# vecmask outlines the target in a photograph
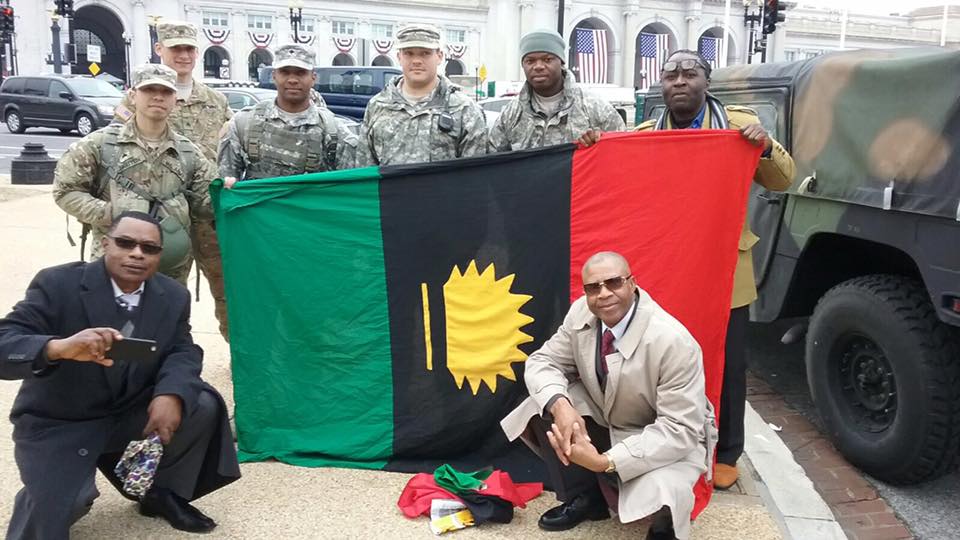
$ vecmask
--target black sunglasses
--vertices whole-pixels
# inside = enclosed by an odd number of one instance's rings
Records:
[[[150,243],[139,242],[135,240],[127,238],[111,236],[107,236],[112,239],[116,246],[121,249],[130,251],[139,245],[142,253],[146,255],[156,255],[162,252],[162,246]]]
[[[583,286],[584,292],[588,295],[593,296],[599,294],[604,286],[611,292],[619,290],[623,287],[627,280],[633,277],[629,275],[625,277],[619,276],[593,283],[585,283]]]

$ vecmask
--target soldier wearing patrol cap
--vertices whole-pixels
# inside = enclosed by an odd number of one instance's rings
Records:
[[[285,176],[349,168],[353,167],[357,139],[328,109],[311,100],[311,92],[316,81],[315,64],[315,53],[299,45],[285,45],[276,50],[273,74],[278,93],[275,101],[264,101],[238,112],[228,124],[220,143],[218,161],[220,173],[229,189],[238,180]]]
[[[357,160],[359,166],[396,164],[437,161],[486,154],[486,130],[483,112],[475,102],[461,92],[443,75],[438,75],[438,68],[444,59],[440,47],[440,33],[435,27],[424,25],[412,25],[400,29],[396,36],[399,61],[404,75],[395,79],[368,103],[361,129]]]
[[[711,66],[697,51],[679,50],[672,53],[663,65],[660,78],[666,108],[659,118],[649,120],[637,127],[638,131],[670,129],[737,129],[747,141],[764,148],[761,159],[753,177],[754,181],[766,190],[783,191],[791,185],[795,171],[794,161],[784,148],[765,131],[756,112],[747,107],[724,105],[709,93]],[[745,221],[741,235],[726,340],[725,362],[720,403],[719,434],[713,478],[714,487],[727,490],[738,478],[737,462],[744,448],[744,424],[746,381],[746,336],[750,305],[757,297],[751,250],[758,240]]]
[[[177,72],[161,64],[145,64],[135,68],[129,97],[136,113],[126,124],[112,124],[73,143],[59,161],[56,168],[53,195],[57,205],[84,224],[84,239],[88,229],[93,231],[91,259],[102,255],[101,241],[113,220],[124,211],[139,211],[149,213],[160,221],[164,234],[164,244],[159,270],[185,285],[193,259],[190,229],[194,218],[212,219],[208,189],[210,181],[216,177],[216,169],[197,146],[173,130],[168,121],[176,102]]]
[[[207,160],[216,161],[220,131],[232,115],[224,96],[192,77],[198,56],[198,29],[193,24],[179,21],[163,20],[156,25],[157,39],[155,51],[163,64],[176,71],[176,104],[169,120],[172,129],[199,146]],[[195,220],[191,233],[196,261],[207,279],[215,304],[215,313],[219,322],[221,334],[227,339],[227,322],[221,256],[216,234],[211,220]],[[128,96],[115,111],[115,120],[125,122],[135,114],[135,107]]]

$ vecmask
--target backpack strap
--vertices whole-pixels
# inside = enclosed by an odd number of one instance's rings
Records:
[[[119,148],[117,141],[122,125],[116,124],[110,124],[103,129],[104,137],[101,143],[98,173],[91,186],[90,194],[97,199],[101,199],[107,187],[110,178],[116,176],[119,169]],[[80,238],[80,261],[85,260],[85,252],[86,242],[92,228],[90,224],[81,222],[82,228]],[[71,246],[75,245],[68,228],[68,240]],[[66,222],[69,224],[69,214]]]
[[[318,109],[319,115],[325,136],[324,139],[324,154],[322,158],[326,166],[326,170],[331,171],[336,169],[337,159],[337,152],[339,145],[338,124],[335,116],[327,107]],[[307,170],[317,170],[321,156],[314,155],[312,149],[308,149],[308,153],[306,161]]]

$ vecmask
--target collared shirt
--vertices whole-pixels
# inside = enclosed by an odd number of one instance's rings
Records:
[[[123,302],[123,305],[128,306],[128,309],[138,308],[144,288],[144,283],[142,282],[138,288],[130,293],[124,293],[119,287],[112,277],[111,282],[113,288],[115,299]]]
[[[601,334],[609,329],[613,334],[615,339],[614,342],[615,347],[624,334],[632,319],[636,311],[637,303],[636,296],[629,311],[629,316],[624,317],[615,325],[612,328],[601,322],[602,329]]]

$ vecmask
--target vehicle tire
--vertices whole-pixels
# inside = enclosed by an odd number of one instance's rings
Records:
[[[12,133],[24,133],[25,127],[22,121],[22,117],[20,116],[19,112],[15,111],[9,111],[6,116],[6,125],[8,130]]]
[[[830,289],[819,301],[810,320],[806,346],[806,367],[811,394],[827,433],[841,453],[853,464],[874,477],[893,484],[912,484],[935,478],[954,470],[960,457],[960,362],[957,330],[941,322],[937,317],[926,289],[917,280],[895,275],[870,275],[849,280]]]
[[[76,129],[81,136],[85,136],[88,135],[96,129],[93,119],[88,113],[81,113],[76,116],[75,125]]]

